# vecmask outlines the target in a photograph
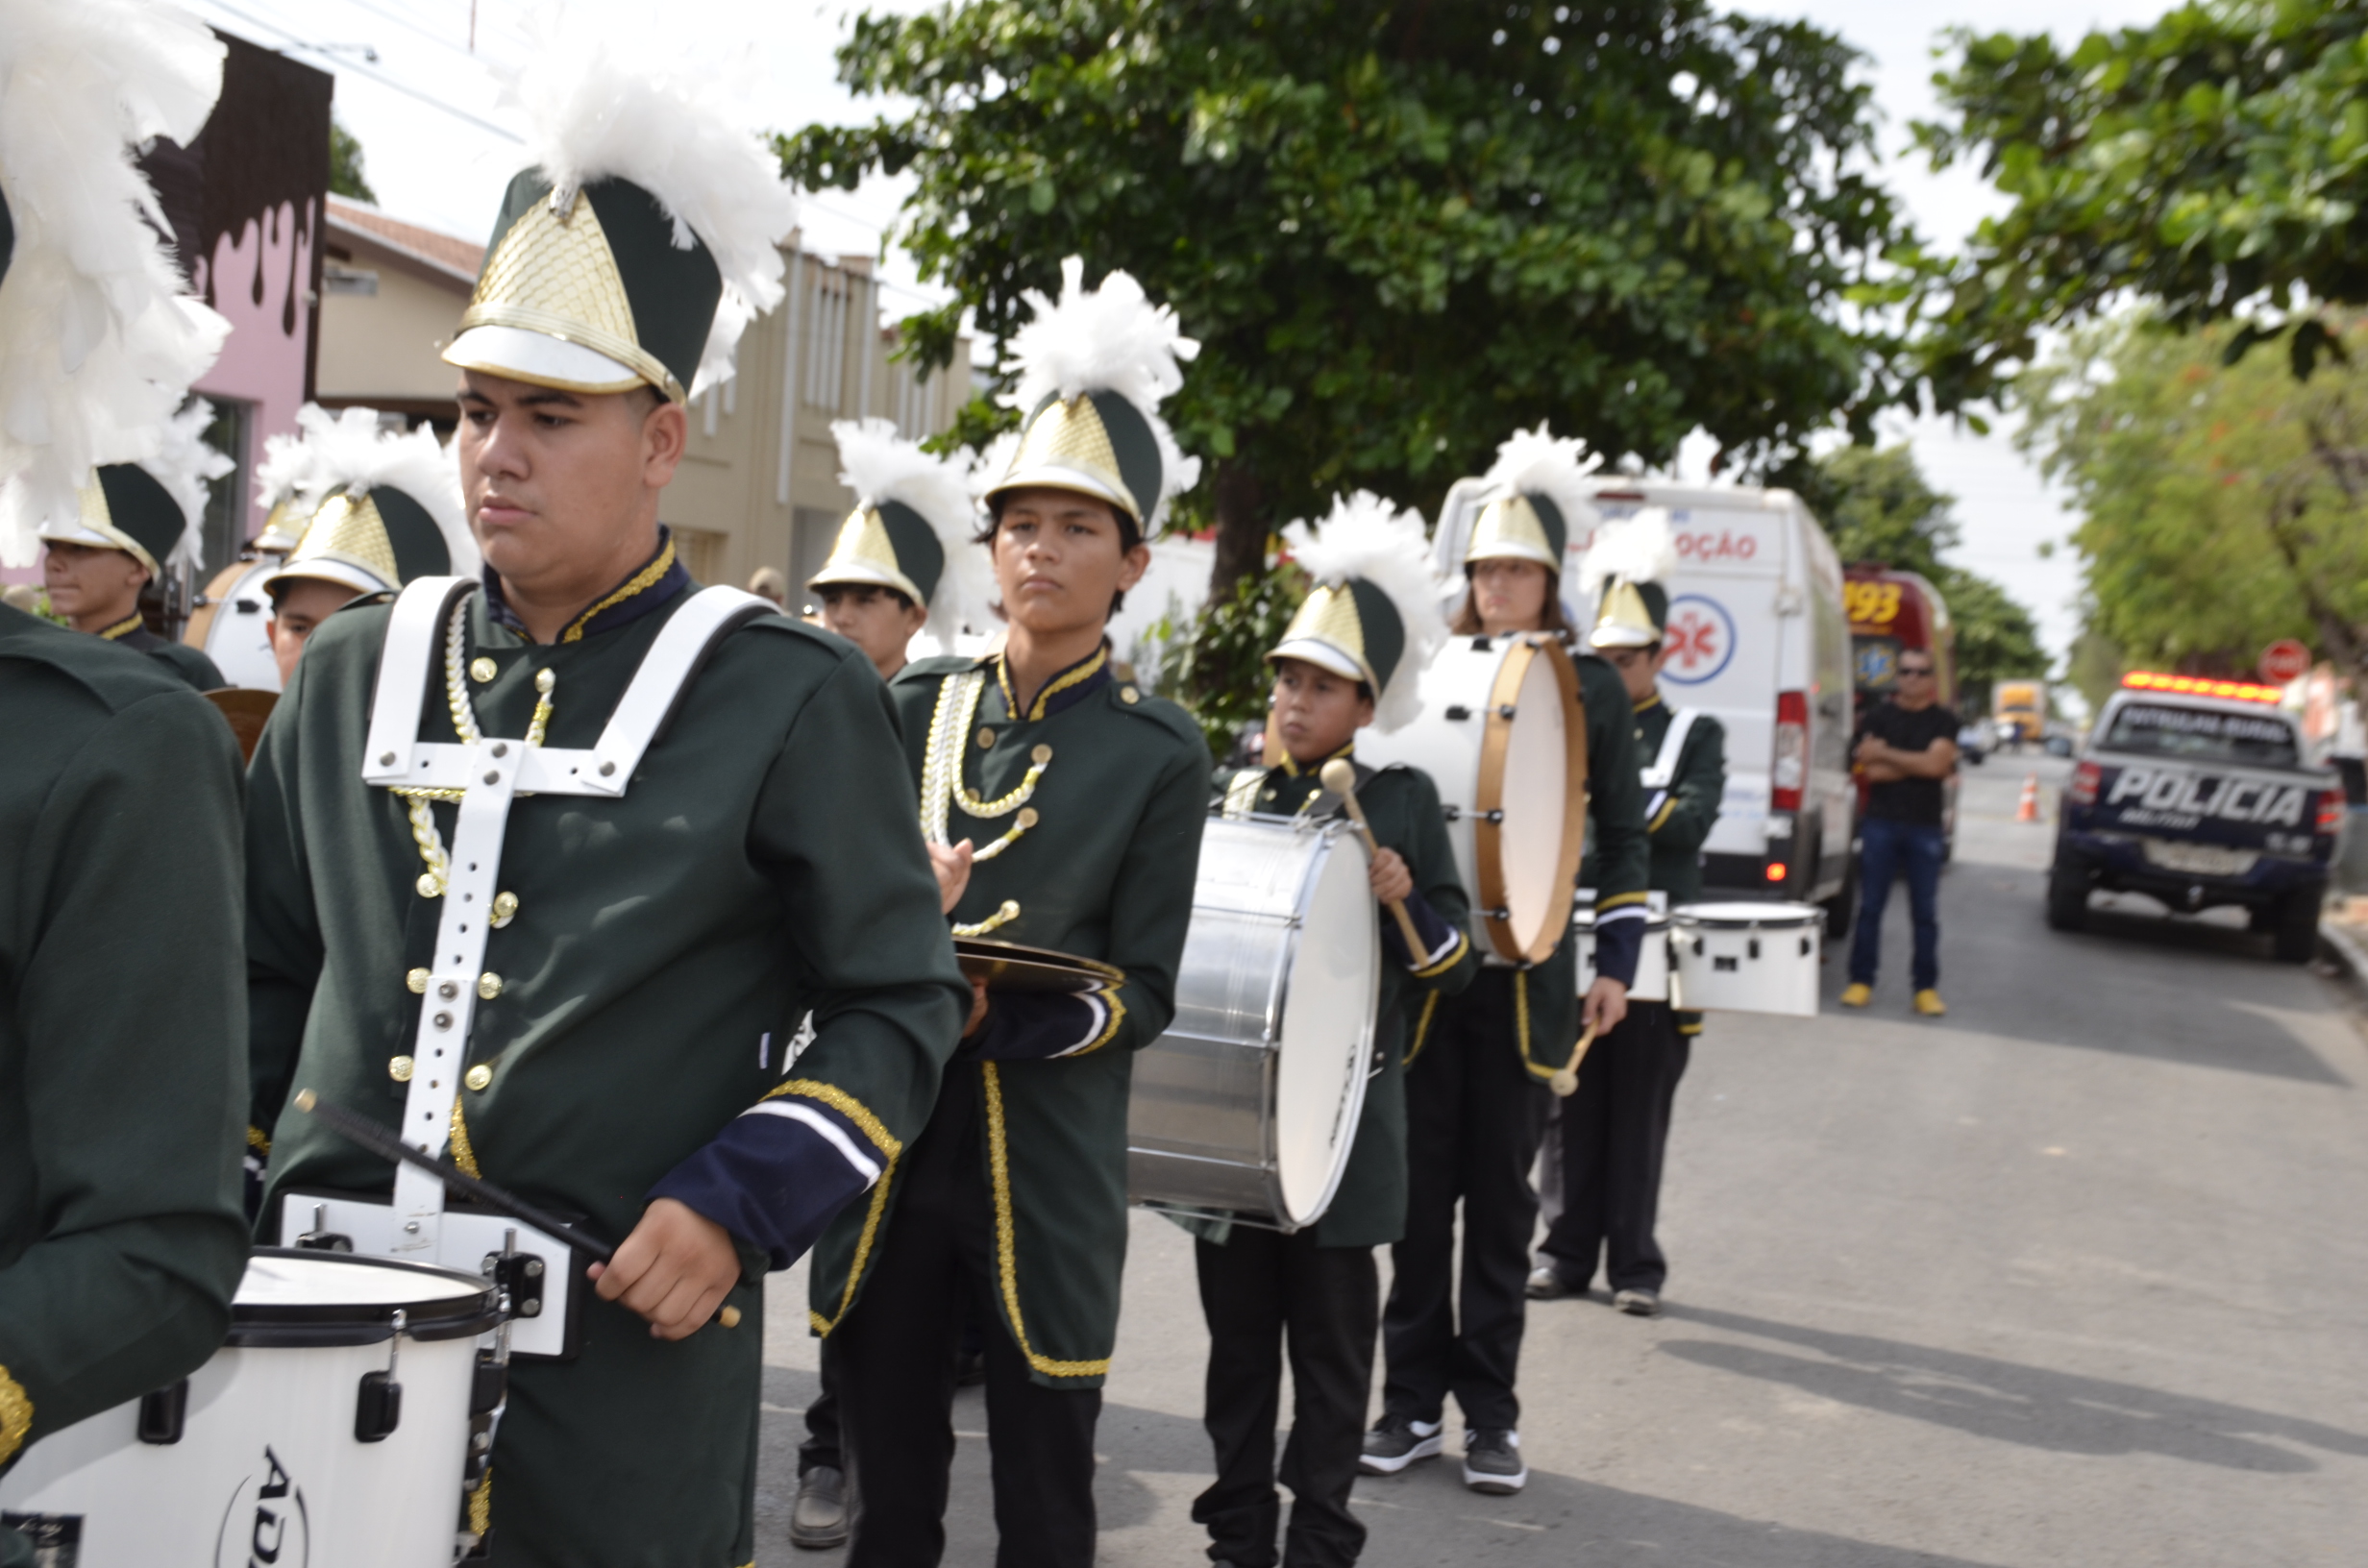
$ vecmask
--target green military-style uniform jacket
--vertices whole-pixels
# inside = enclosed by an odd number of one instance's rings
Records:
[[[956,931],[1100,961],[1122,970],[1124,981],[1100,995],[1092,1028],[1073,1039],[1008,1041],[1009,1049],[971,1041],[946,1073],[944,1093],[976,1095],[983,1170],[997,1223],[997,1310],[1040,1384],[1098,1387],[1107,1373],[1115,1339],[1126,1233],[1126,1125],[1133,1055],[1167,1028],[1196,885],[1210,758],[1199,730],[1179,706],[1152,697],[1112,668],[1107,647],[1048,681],[1021,714],[999,656],[918,660],[892,681],[911,773],[942,802],[953,783],[961,792],[944,810],[947,842],[972,841],[979,856],[952,918]],[[826,1336],[858,1305],[866,1270],[896,1219],[894,1168],[862,1203],[846,1210],[816,1248],[810,1279],[813,1328]],[[996,1036],[1006,1002],[995,998],[979,1036]],[[932,739],[948,744],[941,772]]]
[[[245,1016],[240,949],[240,782],[237,747],[218,715],[158,664],[0,605],[0,708],[9,731],[0,781],[0,1472],[40,1437],[189,1374],[222,1343],[249,1248],[238,1196]],[[0,1529],[0,1562],[30,1561],[23,1537]]]
[[[1647,901],[1648,846],[1631,704],[1617,672],[1603,658],[1583,650],[1574,655],[1588,744],[1588,852],[1597,871],[1592,885],[1598,917],[1624,909],[1641,910]],[[1480,983],[1511,985],[1515,990],[1517,1046],[1531,1074],[1542,1084],[1566,1064],[1581,1028],[1574,940],[1567,934],[1545,960],[1527,969],[1484,968]],[[1408,1056],[1418,1057],[1427,1035],[1419,1029]]]
[[[622,1240],[653,1195],[679,1196],[743,1242],[742,1327],[656,1341],[639,1317],[586,1294],[581,1352],[573,1361],[514,1363],[489,1486],[494,1562],[730,1568],[751,1561],[763,1269],[786,1264],[862,1186],[845,1163],[768,1171],[755,1139],[798,1136],[819,1116],[882,1167],[924,1127],[969,1000],[947,937],[884,686],[850,645],[784,617],[765,614],[719,639],[619,798],[521,795],[510,810],[496,900],[449,1151],[460,1165]],[[443,645],[429,670],[379,670],[388,608],[382,600],[343,608],[315,633],[260,742],[249,784],[249,926],[255,1122],[270,1139],[265,1227],[291,1188],[388,1193],[390,1167],[286,1105],[299,1087],[393,1124],[407,1092],[390,1064],[410,1049],[440,900],[418,890],[424,864],[404,799],[360,778],[375,679],[426,681],[421,740],[456,741]],[[554,676],[545,745],[590,747],[659,631],[692,596],[670,545],[547,645],[530,643],[500,610],[498,578],[468,598],[456,677],[487,739],[528,735],[543,672]],[[789,1069],[788,1043],[810,1009],[816,1036]],[[433,820],[451,844],[455,806],[436,803]],[[768,1104],[805,1118],[754,1115]]]
[[[1708,713],[1694,715],[1666,783],[1647,785],[1644,807],[1650,843],[1649,890],[1665,894],[1670,907],[1700,901],[1703,894],[1702,849],[1719,815],[1724,790],[1723,725]],[[1676,714],[1657,694],[1635,707],[1634,736],[1640,770],[1654,769]],[[1698,1034],[1702,1025],[1699,1012],[1682,1012],[1677,1016],[1680,1033]],[[1591,853],[1580,878],[1586,885],[1594,868]]]
[[[1319,1246],[1366,1247],[1396,1242],[1403,1235],[1407,1188],[1404,1062],[1411,1018],[1466,989],[1480,967],[1468,932],[1469,904],[1460,880],[1436,787],[1426,772],[1401,765],[1375,771],[1358,766],[1357,795],[1378,846],[1394,850],[1406,861],[1418,899],[1447,933],[1446,950],[1408,956],[1392,914],[1376,908],[1385,941],[1373,1041],[1383,1071],[1369,1081],[1355,1140],[1333,1201],[1314,1227]],[[1344,815],[1344,805],[1320,784],[1320,767],[1300,767],[1287,756],[1274,769],[1221,770],[1217,777],[1224,815]],[[1353,747],[1336,755],[1353,759]]]
[[[203,650],[168,640],[147,629],[137,613],[94,634],[153,658],[188,686],[201,692],[221,689],[227,684],[218,668]]]

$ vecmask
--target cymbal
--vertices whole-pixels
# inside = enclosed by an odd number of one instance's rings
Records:
[[[1124,982],[1123,972],[1111,965],[1046,949],[975,938],[955,938],[953,943],[958,962],[966,976],[985,981],[990,991],[1073,993]]]

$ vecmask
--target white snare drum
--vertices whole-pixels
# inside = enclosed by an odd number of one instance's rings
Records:
[[[218,573],[207,585],[181,640],[205,651],[231,686],[277,693],[283,685],[267,629],[272,612],[271,600],[260,584],[284,564],[280,556],[266,556],[258,560],[236,562]]]
[[[1626,993],[1631,1000],[1667,1002],[1670,992],[1670,946],[1671,918],[1665,913],[1650,912],[1643,920],[1644,934],[1635,976]],[[1594,964],[1594,910],[1583,907],[1573,913],[1573,937],[1576,946],[1576,989],[1583,996],[1596,978]]]
[[[1353,1145],[1370,1063],[1382,957],[1365,842],[1344,824],[1274,818],[1210,819],[1204,830],[1195,901],[1177,982],[1175,1015],[1165,1034],[1135,1057],[1128,1124],[1130,1196],[1152,1206],[1226,1210],[1290,1232],[1316,1222],[1332,1199]]]
[[[497,1290],[486,1281],[441,1268],[335,1254],[258,1249],[235,1296],[229,1343],[181,1384],[93,1416],[36,1442],[0,1484],[0,1511],[80,1568],[242,1568],[258,1559],[286,1565],[373,1564],[380,1568],[450,1568],[455,1557],[481,1335],[498,1322]],[[380,1388],[391,1364],[397,1396],[389,1403]]]
[[[1445,807],[1457,868],[1471,903],[1473,939],[1485,963],[1541,963],[1566,935],[1583,846],[1587,753],[1575,670],[1561,644],[1547,635],[1520,634],[1495,638],[1467,636],[1453,639],[1422,674],[1420,715],[1392,735],[1365,729],[1358,737],[1358,760],[1376,768],[1400,762],[1429,774]]]
[[[1734,1011],[1813,1017],[1818,1013],[1818,976],[1825,913],[1812,904],[1739,902],[1686,904],[1672,911],[1676,973],[1673,1005],[1691,1011]]]

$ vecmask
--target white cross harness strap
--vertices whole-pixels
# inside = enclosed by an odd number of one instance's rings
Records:
[[[1646,823],[1652,824],[1660,815],[1676,773],[1686,742],[1698,715],[1695,710],[1672,710],[1670,724],[1651,765],[1640,772],[1640,782],[1647,796],[1644,811]]]
[[[426,676],[446,674],[443,643],[458,631],[475,581],[457,577],[416,578],[396,600],[385,632],[361,773],[366,785],[461,791],[433,952],[417,1019],[401,1135],[406,1142],[433,1156],[444,1152],[467,1050],[510,807],[521,794],[623,798],[645,753],[662,733],[690,683],[720,640],[742,624],[777,607],[751,594],[716,586],[691,596],[659,631],[593,747],[585,749],[529,747],[520,738],[484,735],[457,744],[419,740]],[[393,1210],[382,1249],[356,1237],[360,1249],[469,1267],[444,1240],[445,1194],[441,1181],[407,1164],[396,1170]]]

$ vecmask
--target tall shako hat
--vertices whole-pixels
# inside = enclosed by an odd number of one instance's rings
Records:
[[[305,433],[272,435],[264,443],[264,454],[255,473],[255,502],[265,513],[265,527],[250,541],[257,551],[285,555],[295,549],[309,519],[311,502],[305,499],[300,488],[308,476],[313,458],[312,447]],[[299,425],[316,405],[308,404],[298,412]]]
[[[1198,355],[1198,341],[1183,336],[1172,308],[1149,303],[1139,283],[1125,271],[1110,271],[1095,291],[1083,288],[1083,259],[1073,256],[1062,262],[1063,287],[1057,303],[1031,289],[1024,294],[1034,317],[1015,333],[1008,365],[1019,372],[1016,387],[1000,401],[1024,411],[1024,424],[1008,465],[984,495],[990,506],[1009,491],[1036,485],[1083,492],[1118,506],[1147,539],[1160,531],[1170,500],[1197,482],[1199,462],[1183,454],[1158,406],[1183,383],[1179,363]]]
[[[1466,564],[1488,559],[1513,558],[1534,560],[1559,576],[1571,528],[1592,518],[1589,495],[1580,480],[1601,463],[1578,438],[1553,439],[1543,422],[1533,431],[1517,431],[1499,446],[1497,458],[1484,478],[1485,497],[1465,555]]]
[[[658,73],[614,43],[548,11],[536,13],[526,67],[505,78],[505,100],[525,111],[530,165],[511,180],[476,288],[445,361],[530,383],[587,394],[616,393],[647,383],[677,403],[730,376],[737,341],[749,322],[782,299],[778,244],[796,223],[796,201],[756,135],[728,113],[713,69],[683,65]]]
[[[420,576],[474,575],[482,562],[468,527],[456,462],[427,427],[406,433],[384,433],[377,410],[351,407],[336,416],[308,404],[297,415],[303,438],[298,453],[274,453],[298,470],[292,481],[293,506],[310,516],[299,542],[281,568],[263,580],[262,587],[275,595],[292,579],[312,578],[335,582],[362,594],[395,591]]]
[[[210,404],[196,399],[156,431],[155,452],[140,463],[103,464],[78,492],[72,508],[46,520],[37,535],[44,541],[123,551],[135,556],[154,578],[167,568],[200,560],[209,481],[233,470],[234,461],[205,442],[202,435],[214,417]]]
[[[983,552],[974,544],[977,512],[967,481],[971,455],[966,450],[947,458],[933,455],[898,434],[892,421],[875,418],[831,424],[843,466],[841,480],[857,494],[857,505],[843,524],[828,558],[807,586],[866,585],[896,589],[926,611],[944,638],[950,639],[964,620],[982,624],[990,592]]]
[[[156,0],[31,0],[0,12],[0,203],[9,235],[0,297],[0,565],[29,565],[42,525],[79,513],[81,492],[100,466],[141,462],[158,455],[190,384],[212,364],[230,329],[222,317],[188,296],[160,235],[171,233],[154,193],[133,163],[134,149],[157,136],[193,140],[218,96],[225,47],[193,14]],[[140,483],[118,477],[126,517],[144,509],[131,494]]]
[[[1599,527],[1581,568],[1578,584],[1582,597],[1596,596],[1597,607],[1589,637],[1589,645],[1597,649],[1652,647],[1663,641],[1667,622],[1668,597],[1665,582],[1676,571],[1677,557],[1672,522],[1665,508],[1649,505],[1625,521]]]
[[[1300,659],[1369,685],[1376,702],[1374,727],[1389,733],[1418,714],[1419,677],[1448,636],[1420,514],[1364,490],[1344,499],[1336,497],[1330,515],[1317,527],[1298,521],[1283,530],[1293,559],[1314,578],[1314,586],[1267,660]]]

